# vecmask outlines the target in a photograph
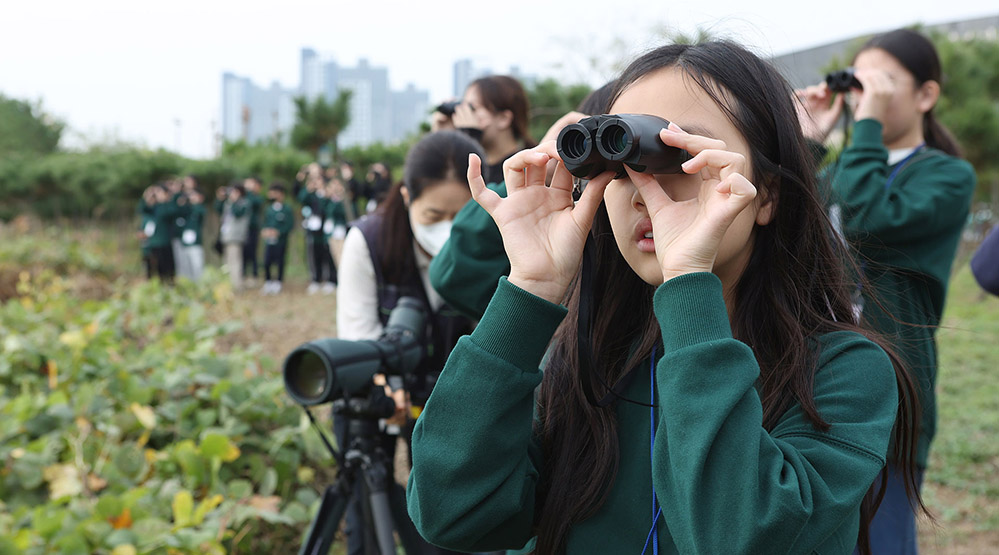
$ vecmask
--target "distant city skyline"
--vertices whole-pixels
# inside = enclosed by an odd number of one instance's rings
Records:
[[[430,94],[430,104],[455,95],[454,61],[470,59],[475,67],[490,67],[500,72],[516,64],[529,74],[554,78],[565,84],[585,83],[596,87],[612,77],[618,64],[659,43],[672,33],[696,34],[698,29],[735,40],[768,57],[801,51],[853,37],[918,23],[929,25],[997,15],[995,0],[910,0],[905,3],[840,0],[834,5],[810,8],[780,0],[721,0],[690,5],[619,0],[608,10],[587,10],[568,0],[508,0],[500,7],[435,0],[407,3],[384,0],[345,3],[314,0],[288,0],[281,4],[227,0],[179,0],[139,5],[128,0],[47,0],[43,2],[8,2],[0,19],[0,90],[6,96],[42,103],[43,110],[68,124],[61,146],[72,150],[122,141],[154,148],[167,148],[198,159],[213,156],[222,127],[223,73],[247,79],[263,92],[276,80],[280,88],[295,89],[300,71],[298,60],[301,45],[315,45],[318,51],[335,53],[338,63],[352,67],[365,57],[372,66],[389,68],[391,90],[404,91],[408,82]]]
[[[222,74],[221,140],[232,142],[243,140],[249,143],[272,142],[288,145],[296,117],[295,96],[302,96],[311,101],[322,96],[330,101],[336,99],[340,90],[351,90],[351,121],[338,138],[340,147],[365,146],[378,142],[392,144],[418,131],[421,123],[428,121],[431,109],[439,100],[431,101],[429,93],[408,82],[404,90],[390,90],[387,67],[371,65],[368,59],[362,57],[355,66],[343,66],[336,61],[334,56],[321,54],[311,47],[303,47],[300,51],[298,87],[286,87],[274,80],[268,88],[260,87],[250,78],[227,71]],[[478,66],[470,59],[460,59],[453,63],[453,97],[460,98],[469,84],[477,78],[494,74],[490,67]],[[523,74],[518,66],[511,66],[506,73],[522,81],[525,86],[530,86],[536,80],[535,76]]]

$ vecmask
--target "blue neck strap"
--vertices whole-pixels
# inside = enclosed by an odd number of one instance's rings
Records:
[[[655,401],[655,369],[656,349],[654,345],[650,360],[650,442],[650,461],[654,467],[654,445],[656,428]],[[658,555],[658,539],[657,526],[661,511],[653,484],[652,495],[653,504],[652,508],[653,522],[641,555],[645,554],[651,540],[653,549],[652,550],[653,555]]]
[[[925,142],[919,145],[908,155],[898,163],[890,173],[885,185],[885,190],[889,189],[894,180],[903,168],[922,150],[925,145]]]

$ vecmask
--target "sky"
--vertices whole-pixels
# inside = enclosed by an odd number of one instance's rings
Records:
[[[72,148],[118,140],[174,150],[195,158],[213,155],[213,125],[220,127],[222,72],[229,71],[252,78],[261,87],[276,81],[289,88],[298,88],[300,49],[308,46],[343,65],[354,65],[360,57],[389,69],[390,86],[398,90],[410,83],[430,91],[432,103],[451,96],[453,61],[465,58],[501,73],[516,65],[527,73],[558,78],[566,84],[584,82],[597,86],[612,77],[611,66],[661,42],[661,29],[692,34],[700,27],[746,44],[762,55],[780,54],[845,38],[920,22],[930,24],[998,14],[995,0],[850,0],[822,2],[719,0],[694,2],[623,0],[589,1],[551,0],[484,2],[432,0],[398,1],[373,0],[341,1],[172,0],[168,2],[126,0],[49,1],[0,0],[0,94],[42,103],[44,110],[69,124],[63,145]]]

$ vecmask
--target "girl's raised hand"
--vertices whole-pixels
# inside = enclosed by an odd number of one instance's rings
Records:
[[[665,280],[688,273],[712,271],[722,239],[737,216],[750,206],[757,193],[755,186],[744,176],[747,166],[746,158],[741,154],[729,151],[723,141],[685,133],[674,123],[659,133],[665,144],[687,150],[693,157],[682,165],[686,174],[699,174],[702,180],[697,196],[686,200],[674,201],[652,175],[638,173],[628,169],[630,177],[642,196],[652,222],[656,254]]]
[[[604,191],[612,176],[609,172],[590,180],[578,202],[574,204],[572,197],[573,178],[560,162],[549,187],[545,183],[546,164],[551,160],[559,160],[553,140],[534,148],[522,151],[509,158],[503,165],[507,194],[506,199],[487,188],[481,174],[481,161],[475,153],[469,156],[468,179],[473,197],[491,216],[499,228],[511,266],[509,282],[552,303],[560,303],[580,264],[583,246]]]
[[[844,95],[835,93],[829,89],[825,82],[821,84],[794,91],[798,101],[795,104],[804,136],[809,139],[819,142],[824,142],[842,114],[844,102]]]
[[[854,109],[854,120],[859,121],[866,119],[874,119],[884,123],[884,119],[895,93],[896,87],[891,75],[883,70],[875,69],[858,69],[855,73],[856,78],[863,86],[862,91],[853,93],[856,99],[856,105]]]

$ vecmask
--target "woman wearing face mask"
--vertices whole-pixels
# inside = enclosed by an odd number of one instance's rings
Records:
[[[375,212],[359,220],[348,232],[343,245],[337,305],[337,333],[339,338],[351,340],[378,339],[392,310],[403,296],[421,299],[427,309],[425,340],[429,353],[415,373],[422,379],[407,382],[407,392],[392,391],[399,410],[387,429],[402,428],[401,435],[408,440],[412,427],[407,420],[406,403],[422,407],[448,355],[459,338],[471,331],[472,323],[450,308],[430,285],[428,270],[430,262],[447,240],[454,217],[471,197],[467,176],[469,153],[481,154],[478,144],[458,131],[442,131],[425,136],[408,153],[402,182],[395,185]],[[412,537],[421,542],[406,514],[403,491],[400,486],[392,495],[395,522],[408,552],[413,553]],[[360,529],[360,517],[355,509],[347,508],[348,553],[360,553],[363,549],[363,535]],[[390,458],[394,457],[397,436],[386,433],[383,437],[383,446]],[[345,423],[338,420],[335,426],[340,446],[349,443]],[[436,552],[428,545],[422,545],[420,553]],[[388,385],[395,390],[397,385],[390,380]],[[406,533],[406,528],[413,531],[410,539]]]
[[[520,149],[533,147],[537,144],[529,134],[529,104],[526,93],[520,82],[509,76],[494,75],[480,78],[474,81],[467,87],[463,100],[455,109],[454,115],[450,119],[437,112],[434,123],[436,128],[456,128],[469,135],[481,144],[485,154],[482,173],[487,183],[498,183],[503,181],[502,163]]]

